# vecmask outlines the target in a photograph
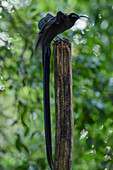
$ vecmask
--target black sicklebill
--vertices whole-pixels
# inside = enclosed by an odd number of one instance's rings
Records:
[[[38,27],[40,31],[38,35],[37,36],[35,43],[35,54],[37,57],[38,53],[38,48],[41,47],[43,58],[43,81],[44,107],[44,116],[45,132],[46,148],[48,164],[52,170],[53,165],[52,156],[52,151],[51,132],[51,125],[50,110],[50,106],[49,87],[49,83],[50,65],[50,54],[51,56],[50,44],[54,37],[63,32],[69,29],[74,25],[76,21],[82,17],[90,19],[88,17],[84,16],[80,16],[74,13],[68,14],[70,15],[65,14],[60,11],[59,11],[56,16],[52,16],[52,15],[48,13],[45,17],[40,20],[38,24]]]

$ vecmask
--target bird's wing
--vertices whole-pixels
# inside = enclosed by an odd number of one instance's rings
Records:
[[[35,51],[34,49],[35,56],[39,56],[42,54],[40,53],[42,49],[42,42],[41,42],[43,34],[44,29],[46,26],[46,24],[47,26],[50,21],[51,20],[56,17],[54,17],[54,16],[49,13],[39,21],[38,26],[38,27],[40,31],[37,36],[36,40],[35,41]]]
[[[54,17],[54,16],[49,13],[39,21],[38,26],[39,30],[42,30],[43,26],[51,19]]]

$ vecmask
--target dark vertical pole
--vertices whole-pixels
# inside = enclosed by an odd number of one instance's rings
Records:
[[[73,108],[72,89],[72,71],[71,52],[71,43],[68,39],[64,39],[62,40],[58,40],[54,42],[53,54],[54,56],[54,72],[55,92],[55,107],[56,121],[56,125],[55,144],[55,149],[54,168],[52,169],[57,170],[71,170],[72,166],[73,143]]]

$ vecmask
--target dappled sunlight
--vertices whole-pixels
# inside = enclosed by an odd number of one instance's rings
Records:
[[[88,138],[88,137],[87,134],[88,136],[88,131],[84,129],[80,132],[80,139]]]
[[[31,2],[33,0],[23,0],[25,1],[21,0],[13,0],[5,1],[5,0],[1,2],[3,3],[1,3],[3,7],[7,8],[10,13],[14,12],[14,10],[12,10],[13,6],[17,8],[16,9],[22,8],[28,6]]]
[[[86,20],[88,19],[79,19],[76,23],[71,29],[73,30],[71,31],[75,31],[79,29],[80,30],[81,30],[85,29],[87,25],[87,21]]]
[[[12,41],[12,39],[13,38],[9,37],[8,33],[4,32],[0,33],[0,45],[1,47],[6,45],[7,42],[8,44],[9,46]]]
[[[101,23],[101,25],[100,25],[102,29],[108,29],[106,28],[110,25],[109,24],[107,20],[103,20]]]
[[[100,53],[100,45],[95,45],[93,48],[93,52],[95,56],[98,56]],[[97,60],[98,60],[98,59],[97,58]]]
[[[78,34],[77,36],[76,34],[73,38],[74,41],[77,45],[82,44],[86,44],[87,43],[87,39],[83,38],[82,37],[82,36]]]

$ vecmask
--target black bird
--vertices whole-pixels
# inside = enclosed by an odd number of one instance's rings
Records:
[[[59,11],[56,16],[52,16],[52,15],[48,13],[45,17],[40,20],[38,24],[38,27],[40,31],[38,35],[37,36],[35,43],[35,54],[37,57],[38,53],[38,48],[41,48],[43,57],[43,81],[44,99],[44,118],[45,128],[45,132],[46,148],[48,164],[52,170],[53,163],[52,158],[52,152],[51,133],[51,125],[50,110],[50,106],[49,87],[49,83],[50,65],[50,54],[51,56],[50,44],[54,37],[63,32],[71,28],[80,17],[84,17],[89,19],[88,17],[84,16],[80,16],[74,13],[68,14],[70,15],[65,14],[60,11]]]

